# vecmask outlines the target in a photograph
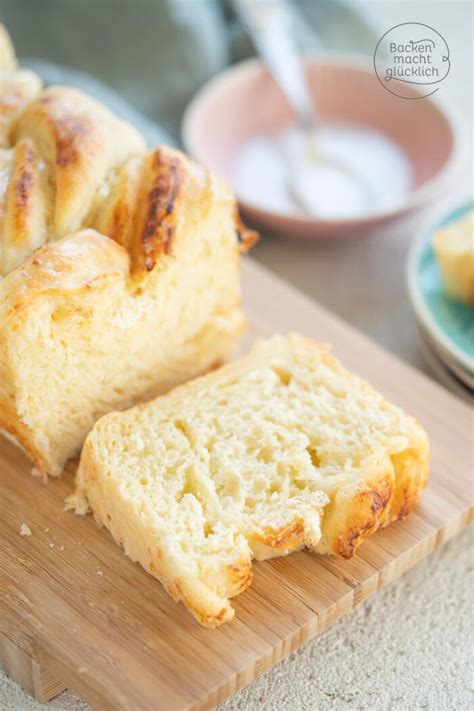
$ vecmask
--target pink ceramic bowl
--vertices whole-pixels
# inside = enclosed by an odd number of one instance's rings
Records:
[[[258,226],[271,231],[302,238],[345,236],[365,233],[385,222],[391,221],[425,206],[447,191],[456,161],[459,143],[458,121],[448,109],[430,98],[419,98],[413,89],[413,100],[396,97],[382,87],[369,60],[349,55],[333,56],[320,56],[306,59],[307,78],[322,119],[348,122],[373,128],[383,133],[399,144],[411,162],[414,177],[412,189],[402,204],[395,210],[376,213],[356,219],[323,220],[310,216],[290,216],[268,211],[248,201],[238,199],[244,216]],[[293,115],[280,91],[259,60],[253,59],[232,67],[213,79],[194,97],[185,113],[182,126],[182,135],[185,148],[192,157],[231,184],[230,169],[233,157],[243,142],[253,136],[283,129],[294,124]]]

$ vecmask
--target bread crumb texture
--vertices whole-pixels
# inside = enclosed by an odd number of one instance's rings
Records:
[[[32,535],[32,532],[30,528],[26,523],[22,523],[20,527],[20,536],[27,537]]]
[[[429,449],[425,430],[412,418],[386,400],[362,380],[348,373],[325,347],[297,335],[278,336],[257,345],[248,357],[186,384],[149,403],[102,417],[86,440],[76,480],[79,502],[86,496],[97,522],[107,527],[126,553],[161,581],[173,598],[182,602],[203,625],[215,626],[232,619],[234,612],[228,600],[252,583],[251,559],[261,560],[286,554],[306,546],[316,552],[351,557],[359,544],[379,528],[409,513],[428,477]]]

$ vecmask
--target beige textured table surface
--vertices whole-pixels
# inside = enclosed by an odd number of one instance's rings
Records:
[[[427,559],[341,620],[322,636],[315,639],[220,707],[220,711],[293,711],[384,710],[403,711],[421,709],[456,711],[474,708],[474,675],[471,646],[473,621],[474,561],[473,532],[468,530],[435,552]],[[254,252],[255,257],[401,357],[427,372],[418,344],[414,322],[406,293],[404,274],[407,248],[422,226],[422,222],[414,223],[356,241],[308,245],[266,236]],[[472,128],[472,19],[470,2],[382,2],[363,3],[379,11],[386,29],[400,22],[415,21],[428,23],[442,32],[451,50],[452,68],[440,91],[463,115],[466,126]],[[45,707],[35,702],[0,671],[0,709],[7,711],[54,709],[77,711],[90,708],[70,692],[65,692]],[[472,147],[466,143],[459,181],[445,198],[448,206],[466,197],[472,190]]]

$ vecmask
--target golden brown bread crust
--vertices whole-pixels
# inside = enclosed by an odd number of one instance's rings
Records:
[[[241,219],[237,204],[235,207],[235,217],[237,233],[241,251],[243,253],[247,252],[259,241],[260,237],[257,231],[247,228]]]
[[[142,182],[142,194],[145,198],[139,202],[139,208],[137,216],[137,228],[131,250],[134,269],[139,272],[152,270],[161,254],[171,254],[175,230],[176,216],[175,204],[184,179],[184,169],[177,153],[157,149],[148,156],[144,166]]]
[[[426,485],[428,480],[430,461],[430,453],[427,440],[423,447],[423,441],[418,448],[414,447],[392,457],[396,475],[396,486],[390,504],[388,519],[383,522],[385,526],[396,520],[405,518],[413,509],[419,497],[420,493]]]
[[[141,197],[140,188],[143,160],[141,155],[132,157],[117,169],[115,176],[108,195],[101,201],[96,211],[91,214],[91,225],[102,234],[106,235],[130,251],[134,226],[134,218]]]
[[[164,147],[147,152],[144,140],[136,130],[114,116],[98,102],[69,87],[57,86],[41,91],[39,82],[28,91],[23,90],[24,76],[11,61],[4,60],[9,69],[9,84],[0,88],[0,101],[12,107],[5,120],[5,140],[9,150],[0,155],[0,165],[6,166],[6,179],[0,187],[0,275],[4,276],[24,262],[39,246],[91,226],[128,249],[134,276],[151,272],[161,255],[170,255],[177,223],[182,217],[179,208],[191,174],[196,180],[196,169],[181,152]],[[243,252],[257,240],[257,234],[243,227],[234,202],[236,236]]]
[[[12,316],[16,316],[42,295],[54,293],[63,293],[71,291],[89,291],[103,286],[113,278],[127,279],[129,270],[129,257],[127,252],[119,245],[94,230],[86,229],[47,245],[38,250],[21,269],[13,271],[2,283],[0,294],[0,318],[5,325]],[[24,313],[23,318],[29,317]]]
[[[315,551],[322,553],[332,553],[350,559],[360,544],[377,530],[407,516],[413,509],[428,480],[430,457],[428,441],[424,430],[420,427],[417,436],[417,445],[391,457],[386,461],[385,470],[374,480],[372,472],[368,480],[362,480],[358,488],[344,487],[339,490],[324,513],[322,527],[323,536]]]
[[[38,156],[33,142],[28,139],[24,139],[17,144],[11,155],[5,162],[9,164],[10,174],[10,180],[2,202],[0,206],[0,214],[3,213],[3,223],[0,229],[4,236],[0,248],[0,253],[3,253],[3,269],[5,273],[12,271],[20,260],[27,258],[34,250],[46,242],[46,225],[44,201],[44,194],[45,188],[44,181],[38,168]]]
[[[67,87],[51,87],[43,92],[27,106],[15,122],[12,133],[13,145],[26,138],[35,144],[37,153],[51,189],[46,202],[49,230],[57,239],[83,227],[90,226],[88,218],[109,174],[132,155],[144,153],[145,147],[143,139],[135,130],[116,118],[97,102],[78,91]]]
[[[324,513],[323,522],[323,534],[327,544],[322,544],[321,548],[327,545],[327,552],[331,552],[346,558],[351,558],[358,546],[376,531],[383,522],[386,515],[393,492],[392,478],[388,473],[379,477],[378,481],[367,482],[367,486],[361,487],[359,491],[354,492],[346,487],[338,491],[328,508]]]

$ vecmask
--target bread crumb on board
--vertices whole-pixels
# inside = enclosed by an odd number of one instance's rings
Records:
[[[34,466],[31,470],[31,474],[33,477],[40,478],[45,484],[47,481],[47,477],[46,473],[35,467]]]
[[[66,502],[64,508],[65,511],[72,510],[79,515],[85,515],[89,512],[90,508],[86,497],[82,492],[77,491],[76,493],[71,495],[67,497]]]
[[[20,531],[19,532],[20,536],[31,536],[32,534],[32,532],[30,528],[27,524],[23,523],[22,523],[20,527]]]

